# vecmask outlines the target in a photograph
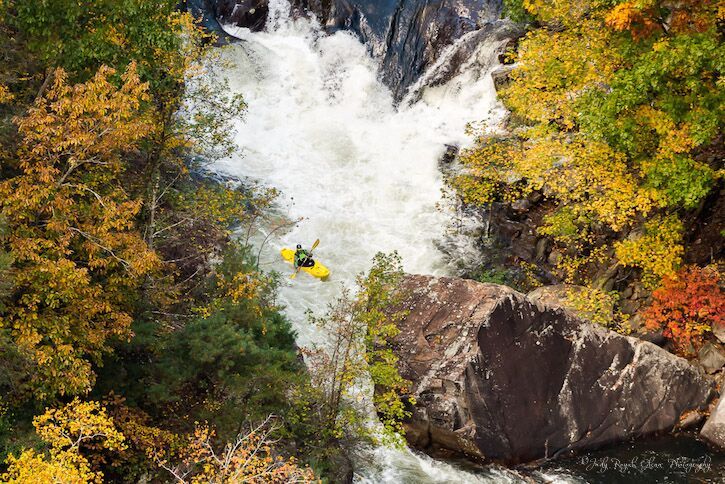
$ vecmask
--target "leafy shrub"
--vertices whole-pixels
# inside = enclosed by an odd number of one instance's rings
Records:
[[[725,297],[721,285],[721,274],[717,269],[688,266],[680,270],[677,274],[665,277],[661,286],[653,294],[653,303],[644,313],[646,327],[651,330],[663,330],[663,335],[673,342],[676,352],[684,356],[692,356],[701,346],[714,327],[725,325]]]

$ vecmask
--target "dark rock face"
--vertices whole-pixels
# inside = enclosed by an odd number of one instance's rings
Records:
[[[382,79],[391,90],[396,100],[400,101],[408,89],[440,56],[445,49],[467,33],[482,30],[488,35],[513,36],[521,33],[512,33],[513,24],[499,20],[502,0],[440,0],[433,2],[426,0],[291,0],[291,6],[296,15],[314,15],[329,33],[342,29],[355,33],[381,61]],[[211,12],[223,23],[230,23],[256,31],[264,28],[268,10],[268,0],[209,0],[212,4]],[[458,54],[451,56],[449,71],[455,71],[471,52],[471,45],[464,48]],[[208,0],[194,0],[201,3]]]
[[[233,24],[242,27],[246,27],[253,31],[260,31],[264,29],[269,11],[268,4],[268,0],[215,0],[214,11],[217,19],[223,24]]]
[[[440,55],[443,50],[465,34],[497,20],[500,14],[500,2],[481,0],[443,0],[436,2],[430,2],[426,0],[398,0],[394,13],[382,39],[384,39],[383,80],[392,89],[395,99],[401,99],[406,91]]]
[[[417,400],[410,423],[408,438],[412,445],[431,452],[442,448],[481,459],[515,463],[553,457],[568,451],[582,451],[629,438],[673,429],[687,411],[703,408],[712,397],[713,383],[703,372],[652,344],[611,332],[581,321],[563,311],[534,303],[521,294],[502,286],[452,278],[409,276],[404,287],[410,294],[404,306],[410,311],[395,342],[395,352],[400,357],[402,375],[413,382],[413,392]]]
[[[235,40],[225,32],[217,19],[217,15],[215,9],[215,0],[186,0],[181,4],[184,7],[197,18],[200,19],[203,26],[208,31],[217,35],[217,44],[224,44]]]

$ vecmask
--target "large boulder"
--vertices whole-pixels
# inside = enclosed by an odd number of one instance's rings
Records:
[[[535,302],[507,287],[454,278],[422,276],[407,276],[404,286],[407,296],[404,306],[409,312],[394,343],[402,376],[412,381],[416,400],[408,426],[408,439],[413,446],[429,452],[446,449],[479,459],[515,463],[553,457],[566,452],[581,451],[639,436],[672,430],[687,412],[704,408],[713,395],[713,382],[698,368],[650,343],[621,335],[581,321],[565,311]]]
[[[725,398],[723,398],[721,393],[721,397],[716,407],[715,406],[700,433],[700,436],[715,448],[725,453]],[[721,382],[721,391],[722,389],[722,385],[725,384],[725,378]]]

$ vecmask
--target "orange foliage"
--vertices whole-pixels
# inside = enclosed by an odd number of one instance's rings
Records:
[[[644,313],[646,327],[651,330],[663,330],[663,335],[672,341],[678,354],[691,357],[703,344],[706,336],[715,327],[725,325],[725,297],[721,285],[721,274],[715,269],[690,266],[682,269],[675,275],[664,277],[662,286],[653,293],[653,303]]]
[[[656,0],[640,0],[636,1],[629,1],[616,5],[606,16],[606,25],[616,31],[629,31],[636,40],[646,38],[657,32],[677,33],[694,32],[703,32],[712,27],[717,16],[712,14],[722,8],[717,0],[682,0],[675,2]]]
[[[609,27],[617,31],[631,31],[633,38],[643,38],[647,37],[657,30],[661,28],[659,24],[653,20],[654,12],[650,9],[642,9],[632,2],[626,2],[616,6],[606,17],[606,22]]]

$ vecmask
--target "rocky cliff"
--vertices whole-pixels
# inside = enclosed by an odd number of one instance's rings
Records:
[[[520,35],[520,30],[510,22],[500,20],[501,0],[442,0],[435,2],[424,0],[290,0],[290,6],[298,16],[314,15],[328,33],[343,29],[353,32],[381,62],[381,77],[398,102],[428,68],[436,62],[447,48],[468,33],[477,32],[483,34],[460,46],[460,52],[449,55],[452,66],[446,66],[446,71],[454,72],[470,55],[475,44],[487,37],[503,38]],[[256,31],[264,29],[269,7],[269,0],[193,0],[209,3],[206,15],[214,17],[224,24],[233,24]]]
[[[687,412],[705,408],[713,395],[713,382],[698,368],[650,343],[617,334],[581,321],[559,309],[543,306],[506,287],[460,279],[410,275],[403,286],[408,296],[404,306],[411,311],[402,324],[394,348],[399,358],[401,374],[413,382],[413,392],[417,401],[408,425],[408,439],[413,446],[429,452],[439,449],[451,450],[479,459],[515,463],[553,457],[566,452],[580,451],[631,438],[673,429]]]

